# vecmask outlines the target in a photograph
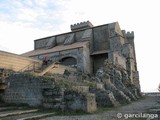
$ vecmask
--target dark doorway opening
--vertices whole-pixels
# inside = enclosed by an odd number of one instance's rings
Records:
[[[60,60],[60,61],[62,65],[69,66],[76,66],[77,64],[77,60],[75,58],[71,57],[66,57]]]
[[[104,65],[104,62],[107,58],[108,60],[108,53],[104,53],[106,54],[102,54],[94,55],[92,56],[93,60],[93,73],[96,73],[97,70]]]

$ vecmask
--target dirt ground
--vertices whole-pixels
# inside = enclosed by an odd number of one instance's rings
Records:
[[[66,116],[55,116],[42,119],[40,120],[160,120],[160,96],[146,96],[146,97],[139,100],[131,103],[131,104],[126,105],[116,108],[110,109],[112,110],[103,111],[99,113],[92,114],[86,115]]]

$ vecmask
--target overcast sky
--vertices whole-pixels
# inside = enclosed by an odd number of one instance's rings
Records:
[[[70,25],[72,24],[81,22],[89,20],[94,26],[110,23],[118,21],[122,30],[130,31],[134,31],[135,35],[135,44],[137,59],[138,69],[140,74],[140,78],[141,88],[143,92],[153,91],[157,91],[158,85],[160,82],[160,53],[159,55],[160,47],[160,15],[159,13],[160,9],[159,4],[159,0],[0,0],[0,50],[4,50],[18,54],[33,50],[34,40],[40,38],[58,34],[68,32],[70,32]]]

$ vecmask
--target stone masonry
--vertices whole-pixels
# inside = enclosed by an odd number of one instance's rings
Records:
[[[27,52],[15,58],[24,59],[26,56],[27,63],[26,67],[24,66],[21,68],[25,68],[33,62],[40,64],[40,68],[44,68],[50,71],[50,74],[45,72],[42,77],[38,77],[35,73],[35,67],[32,66],[32,72],[28,71],[24,73],[19,72],[14,69],[13,70],[12,74],[2,80],[8,85],[0,94],[0,100],[1,100],[7,103],[22,104],[26,104],[32,106],[39,106],[47,108],[59,109],[63,111],[68,110],[82,110],[88,112],[95,112],[97,109],[97,107],[113,107],[129,103],[138,99],[141,95],[139,80],[139,74],[137,68],[136,56],[135,52],[134,39],[134,32],[125,32],[125,30],[121,30],[118,22],[97,26],[94,27],[89,21],[85,22],[79,23],[71,25],[71,32],[66,33],[47,37],[39,39],[34,41],[34,50]],[[64,66],[75,69],[76,70],[72,71],[66,69],[63,75],[54,74],[53,69],[56,67],[52,64],[58,63]],[[48,56],[50,63],[46,66],[43,65],[42,62],[45,56]],[[13,68],[18,64],[13,64],[12,68]],[[20,70],[20,65],[18,69]],[[8,65],[7,63],[4,64]]]
[[[136,58],[134,40],[134,32],[126,32],[125,30],[121,30],[118,22],[111,23],[98,26],[93,26],[91,22],[87,21],[88,22],[83,22],[72,25],[71,26],[71,32],[61,34],[35,40],[34,43],[35,47],[33,51],[27,52],[21,55],[23,56],[33,58],[40,60],[43,60],[44,56],[48,56],[50,60],[55,61],[59,61],[62,65],[71,66],[76,68],[80,71],[91,74],[95,74],[98,69],[103,66],[103,62],[107,59],[113,63],[114,65],[118,65],[125,69],[129,78],[129,82],[134,85],[140,88],[139,83],[139,74],[138,74]]]

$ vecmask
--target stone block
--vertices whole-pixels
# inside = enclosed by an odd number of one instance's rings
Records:
[[[78,92],[82,93],[87,92],[89,92],[89,87],[87,86],[73,86],[72,89],[77,91]]]
[[[87,100],[86,111],[87,112],[91,113],[97,111],[97,105],[95,97],[95,94],[91,93],[87,93],[86,96]]]
[[[104,85],[101,83],[96,83],[96,88],[99,89],[104,89]]]
[[[97,106],[95,98],[95,95],[91,93],[79,93],[75,91],[69,92],[70,91],[66,92],[65,97],[64,95],[64,99],[66,103],[66,108],[64,109],[69,110],[82,110],[88,112],[95,112],[97,110]]]
[[[90,92],[95,94],[96,98],[97,105],[101,107],[109,107],[118,106],[119,104],[115,98],[112,92],[100,89],[96,89],[92,88],[91,87]]]

